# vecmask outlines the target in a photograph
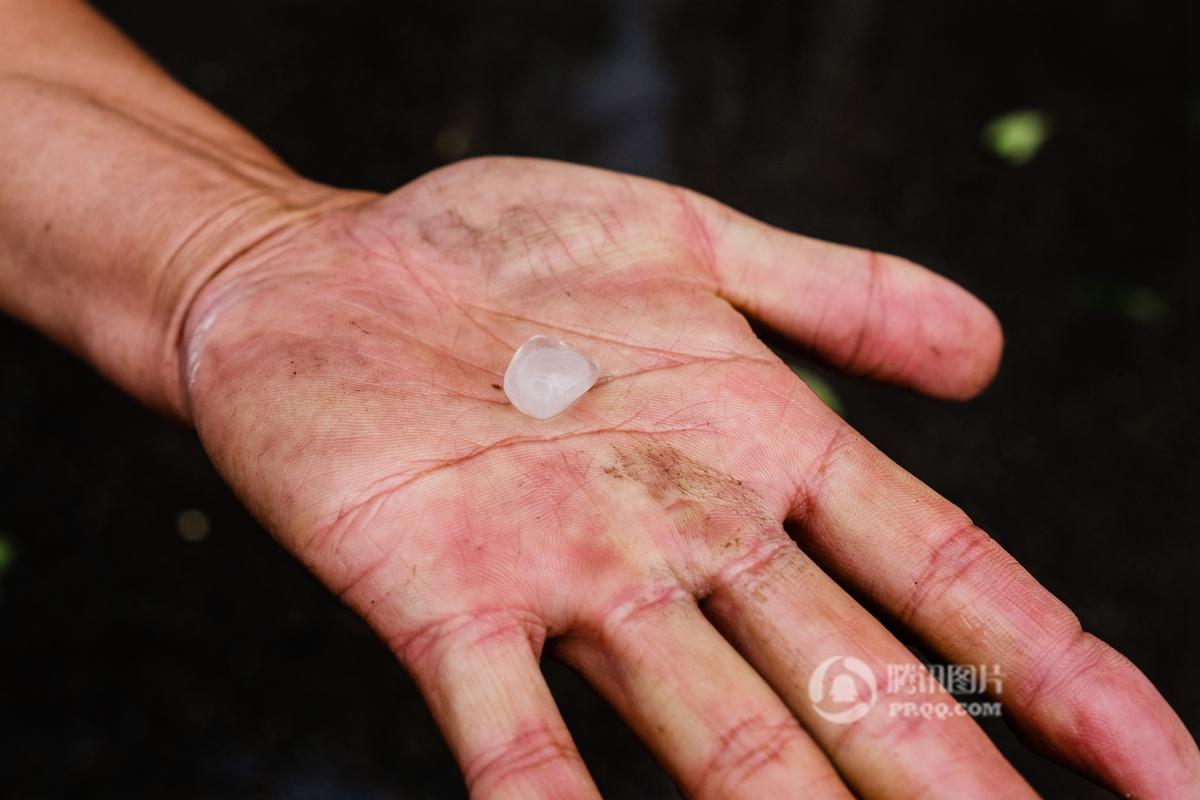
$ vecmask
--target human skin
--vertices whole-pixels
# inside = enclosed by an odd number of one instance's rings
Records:
[[[1200,754],[1181,722],[1136,667],[1081,629],[1076,618],[959,510],[884,457],[818,400],[752,333],[748,316],[845,370],[954,400],[972,396],[989,382],[1001,353],[1000,327],[985,306],[943,278],[895,257],[815,241],[765,226],[700,195],[655,182],[561,163],[511,159],[470,160],[427,175],[386,196],[321,187],[296,175],[239,128],[170,81],[84,6],[65,0],[0,0],[0,306],[69,346],[140,400],[195,427],[215,465],[266,528],[376,630],[419,684],[476,798],[589,797],[597,794],[539,672],[544,652],[577,668],[636,730],[689,797],[1031,797],[1031,791],[972,720],[893,718],[883,696],[864,719],[842,726],[821,718],[807,697],[809,675],[828,656],[857,656],[876,672],[917,662],[843,585],[893,616],[948,661],[1000,666],[1005,714],[1035,746],[1126,795],[1154,798],[1192,797],[1200,780]],[[559,418],[538,422],[515,412],[497,388],[512,351],[535,332],[564,337],[598,361],[602,380]]]

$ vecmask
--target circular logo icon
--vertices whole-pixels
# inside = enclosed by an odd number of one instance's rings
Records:
[[[847,724],[864,718],[877,701],[877,687],[875,677],[869,666],[860,659],[850,656],[833,656],[821,662],[811,676],[809,683],[809,696],[817,713],[828,721],[838,724]]]

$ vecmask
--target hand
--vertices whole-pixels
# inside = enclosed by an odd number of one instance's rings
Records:
[[[486,159],[441,169],[387,196],[335,194],[324,210],[292,218],[221,271],[195,300],[183,336],[187,392],[195,425],[219,469],[273,534],[370,623],[415,677],[460,763],[473,797],[590,797],[596,793],[538,669],[544,646],[577,669],[621,712],[690,797],[848,796],[846,785],[865,797],[1028,797],[1032,792],[970,718],[916,719],[889,715],[887,696],[850,725],[825,720],[808,699],[808,677],[828,656],[855,656],[872,668],[883,692],[887,665],[915,664],[914,657],[838,584],[850,584],[952,661],[1001,667],[1005,712],[1037,746],[1122,791],[1153,798],[1183,797],[1200,779],[1196,746],[1146,678],[1116,652],[1080,630],[1077,619],[957,509],[885,458],[821,403],[752,333],[743,312],[847,370],[949,398],[971,397],[991,379],[1002,347],[998,324],[982,304],[946,280],[901,259],[815,241],[771,229],[693,193],[649,181],[550,162]],[[538,422],[516,412],[499,387],[514,348],[538,332],[566,338],[599,362],[601,382],[558,418]],[[785,519],[797,526],[800,548],[783,530]]]

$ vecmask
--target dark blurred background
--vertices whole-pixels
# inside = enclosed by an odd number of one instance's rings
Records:
[[[1197,454],[1196,178],[1200,115],[1194,14],[1180,4],[1133,2],[814,0],[806,2],[295,2],[106,0],[97,4],[181,81],[246,125],[304,174],[339,185],[388,190],[448,161],[477,154],[532,154],[623,169],[686,184],[774,223],[816,236],[905,254],[957,279],[995,307],[1008,333],[1006,360],[995,386],[976,402],[955,406],[814,371],[849,421],[904,465],[965,508],[1099,635],[1139,663],[1195,732],[1200,725]],[[415,689],[370,632],[266,536],[221,482],[193,437],[139,408],[73,359],[9,319],[0,324],[0,797],[459,798],[461,780]],[[633,736],[571,672],[547,663],[554,692],[601,789],[615,798],[669,797],[674,789]],[[1056,798],[1105,796],[1088,783],[1024,750],[1002,724],[988,730],[1039,791]]]

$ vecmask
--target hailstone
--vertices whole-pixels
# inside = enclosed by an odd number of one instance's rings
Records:
[[[505,372],[503,387],[505,393],[515,408],[526,415],[539,419],[548,419],[562,412],[592,387],[598,379],[599,369],[593,360],[565,341],[542,335],[535,335],[517,349]]]

